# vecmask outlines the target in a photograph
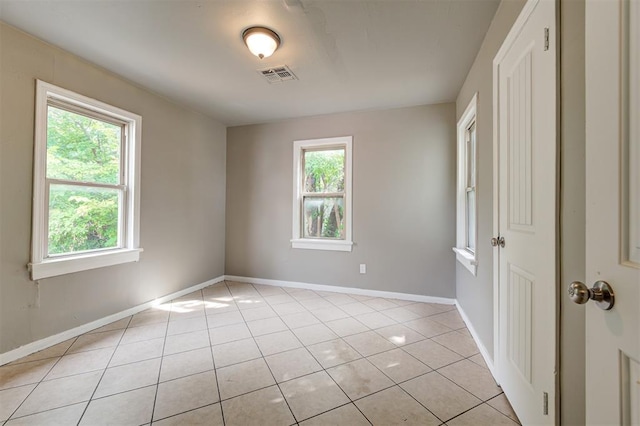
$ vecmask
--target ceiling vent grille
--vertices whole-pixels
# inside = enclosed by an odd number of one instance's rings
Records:
[[[286,81],[297,80],[297,78],[288,66],[283,65],[256,70],[267,82],[271,84],[284,82]]]

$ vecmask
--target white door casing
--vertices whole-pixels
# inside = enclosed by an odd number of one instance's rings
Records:
[[[555,424],[556,348],[557,219],[558,215],[557,203],[556,70],[556,3],[552,0],[528,0],[494,60],[494,199],[494,232],[505,239],[505,247],[495,247],[494,258],[495,364],[497,378],[523,424]]]
[[[588,425],[640,424],[639,406],[640,374],[640,260],[640,96],[640,2],[636,0],[587,0],[585,13],[586,115],[586,285],[591,288],[595,281],[603,280],[609,283],[615,292],[615,306],[609,311],[600,310],[593,302],[586,303],[586,419]]]

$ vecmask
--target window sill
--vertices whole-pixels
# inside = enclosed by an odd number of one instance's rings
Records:
[[[477,275],[477,267],[478,263],[474,255],[466,249],[462,249],[454,247],[452,250],[456,253],[456,257],[458,262],[459,262],[475,276]]]
[[[324,250],[333,251],[340,251],[351,252],[352,250],[353,242],[349,241],[339,240],[331,240],[309,239],[291,239],[292,248],[299,249]]]
[[[64,257],[47,259],[37,263],[30,263],[28,267],[30,271],[32,280],[35,280],[88,270],[132,262],[137,262],[143,249],[140,248],[136,249],[122,249]]]

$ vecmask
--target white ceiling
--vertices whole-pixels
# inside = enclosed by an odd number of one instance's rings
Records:
[[[482,41],[500,0],[340,0],[216,0],[0,0],[0,20],[73,53],[154,91],[213,117],[228,125],[249,124],[317,114],[408,106],[454,101]],[[262,60],[251,55],[240,37],[243,29],[256,25],[271,27],[281,36],[282,44],[272,57]],[[256,73],[257,68],[288,64],[300,81],[270,85]]]

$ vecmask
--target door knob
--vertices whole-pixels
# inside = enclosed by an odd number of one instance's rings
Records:
[[[505,247],[505,241],[504,237],[495,237],[491,238],[491,244],[493,247],[497,247],[498,245],[503,248]]]
[[[590,290],[584,283],[577,281],[571,283],[568,289],[569,296],[572,301],[578,304],[585,304],[590,300],[594,300],[599,308],[606,310],[610,310],[614,306],[615,300],[614,291],[608,283],[604,281],[597,281]]]

